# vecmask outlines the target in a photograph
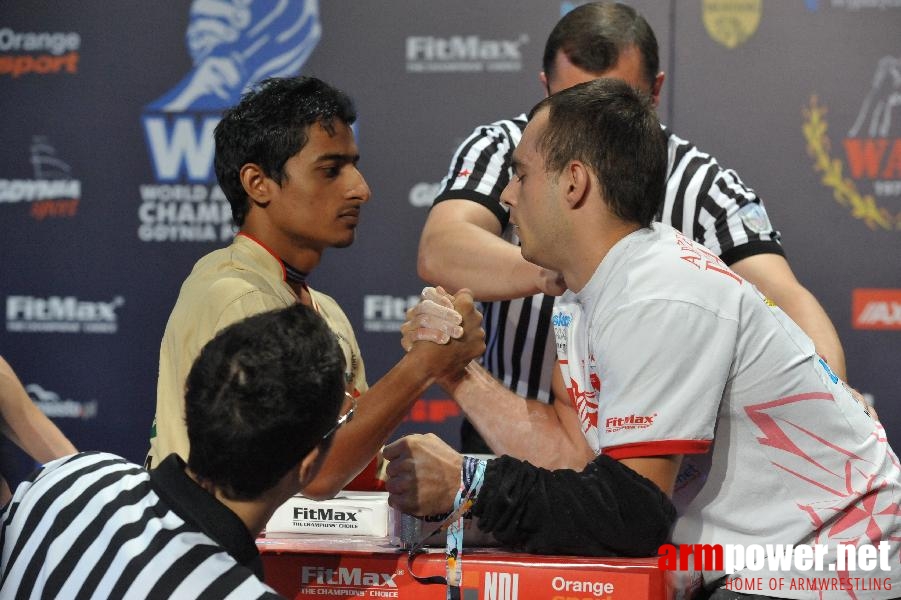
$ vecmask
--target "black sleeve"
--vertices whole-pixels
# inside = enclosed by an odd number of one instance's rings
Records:
[[[488,463],[483,484],[472,510],[481,530],[490,534],[502,544],[515,550],[538,554],[557,554],[587,556],[656,556],[660,545],[667,542],[676,514],[675,509],[668,497],[652,482],[615,460],[603,455],[595,459],[581,472],[565,469],[549,471],[505,455]]]

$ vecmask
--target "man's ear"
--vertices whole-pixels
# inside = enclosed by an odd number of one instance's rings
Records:
[[[539,74],[539,80],[545,93],[546,97],[550,95],[548,80],[546,73],[542,70]]]
[[[656,75],[652,88],[651,93],[653,105],[655,108],[659,106],[659,99],[663,86],[665,79],[665,73],[662,71]]]
[[[564,187],[563,191],[568,205],[572,208],[577,208],[581,206],[591,189],[591,173],[588,169],[585,164],[580,161],[574,160],[569,162],[560,177],[561,183]]]
[[[265,174],[260,166],[254,163],[248,163],[241,167],[239,174],[242,185],[252,203],[263,208],[267,207],[271,200],[270,195],[270,186],[275,183]]]

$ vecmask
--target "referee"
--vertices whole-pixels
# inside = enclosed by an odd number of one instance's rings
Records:
[[[554,299],[565,290],[565,284],[553,274],[522,259],[517,235],[499,198],[510,179],[510,160],[528,119],[523,115],[476,128],[455,153],[421,235],[418,262],[419,275],[425,280],[453,291],[467,286],[482,303],[488,347],[482,361],[486,369],[515,394],[548,402],[556,355],[550,321]],[[668,130],[668,177],[665,200],[655,219],[675,227],[719,256],[731,269],[753,284],[778,305],[813,339],[818,350],[839,377],[845,378],[845,357],[834,327],[815,297],[798,282],[784,256],[779,233],[772,227],[762,202],[734,171],[722,168],[714,158]],[[545,47],[541,80],[549,94],[601,77],[618,78],[652,95],[656,106],[665,76],[660,71],[656,36],[645,19],[632,8],[622,4],[592,3],[577,7],[562,18],[551,32]],[[461,430],[463,452],[491,452],[467,420]]]
[[[191,448],[187,464],[173,453],[151,472],[112,454],[93,452],[77,454],[50,462],[19,486],[2,516],[0,588],[1,598],[125,598],[279,598],[262,580],[262,566],[254,540],[276,508],[302,488],[315,475],[331,443],[332,433],[347,417],[336,420],[344,394],[343,356],[334,335],[314,310],[299,304],[288,308],[256,315],[227,328],[205,346],[189,374],[186,389],[186,419]]]

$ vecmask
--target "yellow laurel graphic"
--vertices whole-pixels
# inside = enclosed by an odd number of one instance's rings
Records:
[[[841,160],[830,157],[831,144],[826,134],[828,126],[825,116],[827,111],[825,107],[819,106],[817,96],[812,94],[809,106],[802,109],[804,120],[802,130],[807,143],[808,154],[814,159],[814,170],[823,173],[821,182],[832,189],[835,200],[841,205],[849,208],[853,217],[860,219],[872,230],[882,229],[887,230],[901,229],[901,213],[894,215],[887,209],[878,205],[872,195],[860,195],[854,181],[843,176],[843,165]]]

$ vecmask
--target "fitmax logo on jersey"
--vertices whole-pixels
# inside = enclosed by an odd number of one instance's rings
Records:
[[[822,174],[821,182],[832,190],[832,195],[839,204],[849,209],[851,215],[863,221],[870,229],[901,230],[901,107],[896,99],[901,93],[901,57],[885,56],[877,62],[869,89],[863,98],[857,115],[841,143],[846,159],[832,157],[832,143],[828,135],[827,107],[821,106],[818,98],[813,95],[803,112],[804,120],[802,129],[808,145],[808,154],[814,159],[813,169]]]
[[[522,58],[521,47],[529,41],[528,35],[523,33],[517,39],[484,39],[475,35],[464,36],[458,35],[447,38],[432,36],[410,36],[406,38],[406,71],[416,73],[443,72],[507,72],[520,71],[522,67]]]
[[[365,295],[364,300],[364,330],[372,332],[398,332],[406,317],[406,311],[417,304],[421,298],[417,295],[412,295],[405,297],[401,297],[386,295]]]
[[[5,26],[0,31],[0,76],[9,76],[14,79],[26,75],[49,75],[62,73],[77,74],[81,39],[77,32],[18,32]]]
[[[30,147],[30,162],[33,168],[33,179],[0,179],[0,203],[17,204],[24,203],[28,205],[29,216],[38,221],[46,218],[75,217],[81,198],[81,181],[71,178],[71,167],[57,155],[57,151],[45,135],[34,135]]]
[[[45,389],[38,384],[31,383],[25,386],[25,390],[37,406],[47,417],[57,418],[91,419],[97,416],[98,401],[94,400],[83,402],[70,399],[63,399],[55,392]]]
[[[229,240],[234,234],[230,209],[220,189],[215,183],[213,133],[223,110],[237,103],[243,92],[267,77],[296,75],[321,37],[317,0],[290,2],[258,1],[250,3],[237,1],[212,3],[204,0],[195,0],[191,7],[187,38],[193,69],[171,89],[145,107],[141,122],[156,182],[140,185],[140,196],[138,238],[147,242],[208,242]]]
[[[606,419],[605,424],[606,432],[610,433],[624,430],[645,429],[651,426],[658,413],[651,415],[637,415],[633,414],[623,417],[610,417]]]
[[[13,295],[6,298],[6,330],[12,332],[76,333],[114,334],[118,329],[117,310],[124,305],[124,297],[118,296],[108,302],[100,301],[84,301],[72,296],[63,297],[59,296],[42,297]]]

